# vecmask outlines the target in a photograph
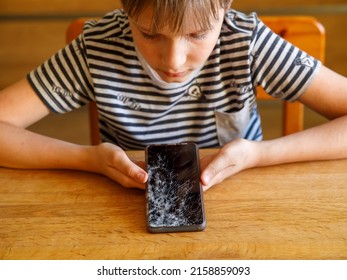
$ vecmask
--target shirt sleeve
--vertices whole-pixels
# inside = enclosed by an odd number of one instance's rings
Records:
[[[94,101],[92,81],[89,71],[83,39],[83,35],[81,35],[64,48],[59,51],[36,69],[30,72],[27,76],[29,82],[37,94],[50,110],[56,113],[64,113],[83,106],[93,99]]]
[[[256,86],[261,85],[267,93],[276,98],[280,98],[289,101],[294,101],[300,97],[304,92],[321,66],[321,62],[306,53],[285,40],[276,34],[261,21],[258,19],[257,24],[253,38],[253,48],[251,53],[252,65],[252,75],[255,82]]]

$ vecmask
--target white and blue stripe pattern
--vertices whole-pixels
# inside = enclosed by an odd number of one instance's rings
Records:
[[[256,107],[256,87],[261,84],[271,95],[292,101],[301,95],[318,67],[319,62],[283,40],[275,34],[260,21],[254,13],[248,16],[231,10],[227,13],[218,42],[203,68],[186,82],[181,84],[166,84],[154,78],[145,62],[139,57],[133,42],[127,16],[122,10],[116,10],[98,21],[88,22],[82,35],[28,75],[29,81],[42,100],[53,112],[62,113],[81,107],[91,101],[96,101],[100,118],[100,129],[103,140],[115,143],[124,149],[142,149],[149,144],[192,141],[203,147],[215,147],[225,144],[218,135],[220,130],[216,120],[216,112],[223,112],[227,119],[223,122],[231,127],[229,140],[238,137],[254,140],[262,140],[261,122]],[[299,62],[305,59],[311,61],[311,66]]]

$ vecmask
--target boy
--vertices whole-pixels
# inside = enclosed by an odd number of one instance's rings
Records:
[[[126,187],[143,188],[148,176],[141,163],[137,165],[126,156],[124,149],[143,149],[147,144],[192,141],[203,147],[221,147],[215,154],[201,160],[202,171],[201,180],[205,189],[246,168],[299,161],[347,158],[347,79],[329,70],[318,61],[273,34],[254,14],[247,16],[229,9],[232,0],[122,0],[124,10],[113,11],[99,21],[87,24],[83,35],[38,68],[30,73],[27,78],[3,90],[0,95],[0,166],[19,168],[63,168],[83,170],[105,174]],[[262,135],[259,116],[257,112],[255,89],[260,83],[272,95],[289,101],[298,100],[317,112],[331,119],[329,123],[292,135],[268,141],[261,141]],[[25,128],[46,115],[51,111],[61,113],[83,106],[91,100],[96,101],[99,110],[101,134],[104,142],[96,146],[80,146],[28,132]]]

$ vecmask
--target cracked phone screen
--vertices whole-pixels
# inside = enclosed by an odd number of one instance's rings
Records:
[[[202,193],[200,182],[200,174],[198,156],[197,150],[195,144],[188,143],[173,145],[155,145],[147,147],[147,164],[148,180],[147,185],[148,227],[153,229],[157,228],[160,231],[168,231],[191,230],[202,230],[205,222]]]

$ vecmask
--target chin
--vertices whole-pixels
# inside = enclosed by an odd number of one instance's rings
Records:
[[[173,77],[163,74],[165,73],[160,73],[159,75],[162,80],[167,83],[182,83],[188,80],[189,76],[187,73],[187,75],[183,75],[178,77]]]
[[[161,77],[164,82],[169,83],[182,83],[186,81],[187,81],[187,77],[174,78],[162,77]]]

